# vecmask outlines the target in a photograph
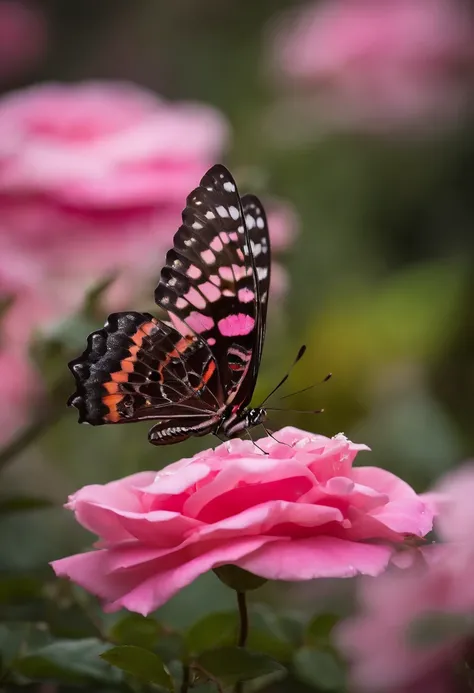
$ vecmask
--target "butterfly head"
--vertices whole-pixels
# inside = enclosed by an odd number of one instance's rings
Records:
[[[223,431],[227,438],[232,438],[237,436],[244,431],[263,423],[267,417],[267,413],[265,409],[260,407],[256,408],[244,409],[243,410],[232,413],[227,420],[224,421],[223,426]]]

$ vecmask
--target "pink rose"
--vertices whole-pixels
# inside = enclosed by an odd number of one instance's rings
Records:
[[[474,465],[470,464],[443,479],[435,492],[424,497],[430,506],[435,505],[440,514],[436,522],[437,532],[444,543],[427,547],[416,558],[410,570],[390,571],[377,579],[362,583],[360,594],[361,613],[340,625],[336,634],[338,644],[352,662],[351,677],[354,687],[363,691],[433,691],[447,693],[457,690],[454,679],[465,670],[464,657],[472,661],[472,643],[474,639],[474,584],[472,578],[474,571],[474,516],[472,504],[474,493]]]
[[[341,434],[331,439],[288,427],[274,434],[281,444],[268,437],[258,441],[267,454],[263,454],[249,441],[234,440],[173,464],[158,472],[146,472],[104,485],[87,486],[73,495],[67,504],[82,525],[100,537],[96,550],[55,561],[52,565],[58,576],[65,576],[102,598],[108,611],[124,608],[144,614],[151,612],[204,572],[225,564],[233,564],[265,578],[283,580],[305,580],[321,577],[350,577],[359,573],[377,575],[385,568],[396,545],[403,543],[405,534],[425,535],[431,527],[431,514],[423,502],[409,486],[389,472],[371,467],[352,468],[357,452],[368,448],[350,442]]]
[[[46,22],[41,10],[35,3],[18,0],[0,0],[0,83],[8,82],[32,67],[43,57],[46,49],[47,33]]]
[[[360,125],[374,129],[419,123],[425,127],[455,120],[472,107],[474,94],[472,77],[474,69],[474,17],[467,4],[458,0],[328,0],[310,4],[291,17],[282,19],[273,33],[271,51],[280,82],[282,78],[290,82],[294,98],[294,87],[315,97],[315,101],[307,100],[306,104],[315,117],[323,115],[327,122]]]

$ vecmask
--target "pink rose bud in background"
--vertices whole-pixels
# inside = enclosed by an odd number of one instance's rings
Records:
[[[270,50],[277,84],[287,90],[290,98],[305,95],[307,107],[315,118],[328,124],[351,125],[373,130],[421,125],[429,128],[458,120],[465,112],[471,112],[474,101],[474,18],[469,3],[457,0],[326,0],[311,3],[283,17],[274,25],[270,39]]]
[[[474,465],[470,464],[442,479],[435,492],[420,497],[439,512],[435,527],[443,543],[425,547],[411,569],[389,571],[375,580],[362,581],[360,593],[360,613],[339,626],[336,637],[339,646],[352,662],[351,679],[355,689],[366,692],[393,691],[434,691],[438,693],[451,693],[456,689],[455,678],[467,671],[463,661],[465,656],[472,662],[472,644],[474,636],[474,589],[473,585],[474,563],[474,517],[472,500],[474,496]]]
[[[101,598],[108,612],[124,608],[144,614],[150,613],[203,573],[221,565],[232,564],[267,579],[297,581],[323,577],[350,577],[357,574],[376,575],[384,570],[396,546],[403,543],[406,534],[422,537],[430,530],[432,517],[428,507],[412,488],[389,472],[377,468],[351,466],[357,454],[368,447],[349,442],[342,434],[330,438],[287,427],[275,433],[276,441],[268,436],[257,442],[268,454],[263,454],[250,441],[234,440],[175,463],[158,472],[146,472],[104,485],[86,486],[71,497],[67,506],[74,512],[79,523],[100,537],[95,550],[55,561],[52,565],[57,575],[67,577]]]

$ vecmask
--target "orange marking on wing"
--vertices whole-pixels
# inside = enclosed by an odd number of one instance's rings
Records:
[[[146,336],[149,336],[154,330],[156,326],[156,321],[149,321],[151,322],[144,323],[141,327],[140,329],[144,332]]]
[[[210,379],[215,371],[216,367],[216,365],[214,361],[210,361],[210,362],[206,371],[203,376],[203,383],[206,384]]]
[[[117,409],[117,406],[124,396],[123,394],[110,394],[102,398],[102,402],[109,408],[109,413],[103,418],[111,422],[118,422],[121,418],[119,413]]]
[[[119,386],[118,382],[110,381],[108,382],[103,383],[103,387],[107,390],[108,394],[115,394],[119,393]]]
[[[123,370],[126,374],[128,373],[132,373],[134,369],[133,362],[135,359],[128,358],[121,360],[121,364],[122,372]]]
[[[210,379],[215,371],[216,367],[215,361],[211,361],[202,377],[202,378],[198,386],[194,388],[193,389],[197,391],[201,390],[207,383]]]
[[[112,422],[116,422],[120,421],[120,415],[118,411],[117,410],[113,410],[103,418],[106,420]]]
[[[123,398],[123,394],[110,394],[102,398],[102,402],[107,406],[108,406],[110,410],[113,410],[117,405]]]
[[[128,373],[122,371],[119,371],[112,373],[111,376],[112,381],[117,382],[115,383],[127,382],[128,380]]]
[[[110,412],[103,418],[106,420],[115,423],[119,421],[120,421],[120,415],[118,411],[114,410]]]
[[[137,331],[131,338],[134,343],[137,347],[141,347],[144,337],[146,336],[144,332],[143,332],[140,327]]]

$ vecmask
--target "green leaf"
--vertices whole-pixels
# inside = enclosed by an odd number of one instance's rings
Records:
[[[303,647],[295,653],[293,660],[293,664],[296,676],[303,682],[323,691],[341,691],[344,687],[344,674],[342,666],[338,661],[335,655],[330,652],[322,651],[309,647]]]
[[[324,613],[316,616],[311,620],[307,627],[305,640],[311,645],[319,649],[327,648],[332,646],[331,639],[331,631],[341,618],[334,614],[328,613]]]
[[[469,614],[432,612],[434,613],[428,613],[414,619],[408,631],[408,640],[412,646],[419,649],[436,647],[454,639],[470,637],[474,632],[474,618]]]
[[[200,654],[200,653],[218,646],[231,645],[236,642],[238,627],[238,618],[236,612],[219,612],[210,614],[197,622],[190,628],[185,636],[185,645],[188,651],[193,654]]]
[[[40,509],[54,506],[53,500],[43,498],[24,496],[15,496],[17,497],[0,498],[0,514],[6,514]]]
[[[41,681],[46,680],[79,685],[94,683],[117,683],[121,681],[121,676],[105,662],[100,657],[108,645],[94,638],[79,640],[59,640],[29,653],[25,656],[17,659],[11,665],[14,671],[32,680]]]
[[[119,645],[133,645],[144,648],[153,649],[157,643],[158,639],[162,632],[162,627],[156,620],[150,617],[146,617],[133,613],[129,613],[114,624],[110,630],[109,635],[111,640]]]
[[[239,681],[249,680],[277,672],[283,672],[287,670],[279,663],[266,655],[259,653],[251,652],[243,648],[235,647],[222,647],[202,653],[197,659],[197,664],[214,678],[219,680],[225,685],[232,685]]]
[[[101,654],[102,659],[137,678],[154,683],[163,687],[168,690],[173,690],[173,682],[166,667],[158,656],[149,650],[131,645],[122,645],[111,649]]]

